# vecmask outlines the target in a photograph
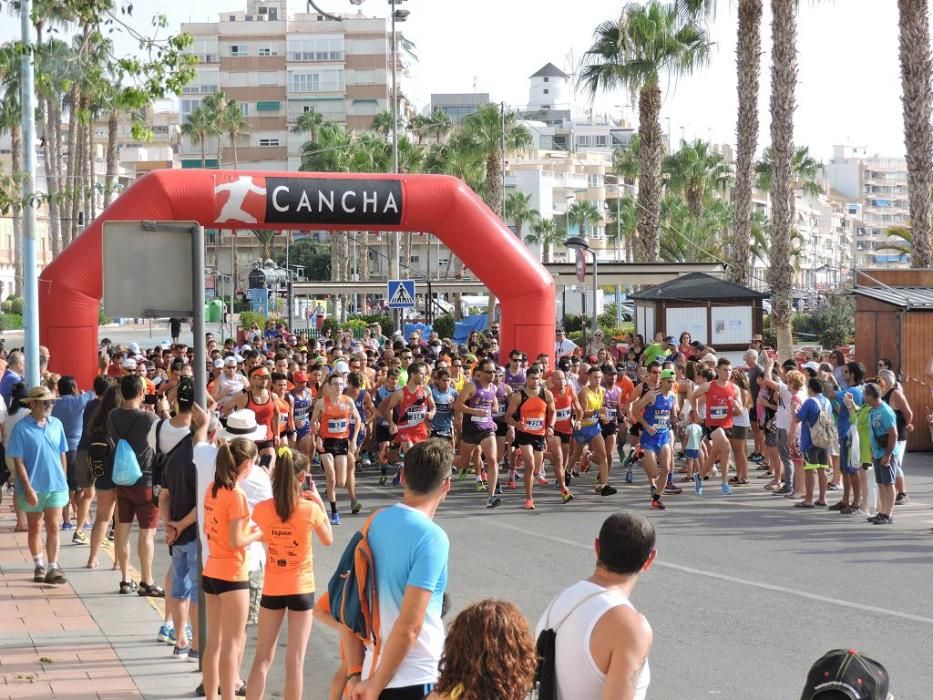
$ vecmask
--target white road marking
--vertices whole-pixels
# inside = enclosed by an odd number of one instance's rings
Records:
[[[693,568],[661,560],[655,560],[654,566],[741,585],[784,594],[859,611],[882,615],[933,626],[933,619],[917,615],[825,596],[804,591],[766,583],[748,580],[720,573]],[[505,528],[525,535],[555,542],[586,550],[592,551],[592,543],[582,543],[533,531],[497,520],[493,523],[496,528]]]

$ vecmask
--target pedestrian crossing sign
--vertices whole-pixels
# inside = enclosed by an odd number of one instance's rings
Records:
[[[413,308],[415,305],[416,289],[415,280],[389,280],[387,286],[388,308],[395,309]]]

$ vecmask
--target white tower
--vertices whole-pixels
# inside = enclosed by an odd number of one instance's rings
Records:
[[[528,110],[545,109],[569,109],[572,101],[572,90],[569,83],[570,77],[559,69],[553,63],[549,63],[530,76]]]

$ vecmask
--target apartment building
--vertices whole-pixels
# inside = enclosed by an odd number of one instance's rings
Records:
[[[316,111],[327,120],[360,130],[370,127],[376,114],[389,108],[391,37],[385,18],[369,18],[361,15],[347,16],[338,21],[323,15],[305,12],[288,16],[286,0],[246,0],[246,9],[221,13],[217,21],[182,23],[181,30],[195,37],[189,50],[198,57],[195,80],[185,88],[181,100],[182,123],[207,95],[221,89],[239,103],[249,126],[237,139],[237,154],[240,167],[261,170],[296,170],[300,163],[300,146],[308,139],[306,134],[292,134],[290,130],[302,113]],[[218,141],[211,138],[206,145],[207,167],[231,166],[233,155],[228,136]],[[185,137],[181,141],[182,167],[201,167],[201,147]]]
[[[468,115],[476,112],[485,105],[490,104],[490,93],[477,93],[431,93],[430,108],[426,115],[432,114],[436,111],[441,111],[449,117],[453,123],[459,123]]]
[[[831,188],[860,210],[860,218],[856,223],[853,241],[853,263],[856,267],[883,268],[909,266],[909,256],[891,247],[892,243],[886,232],[889,227],[909,224],[909,209],[906,160],[902,158],[890,158],[867,154],[866,149],[847,146],[835,146],[833,158],[828,167]]]
[[[118,113],[116,138],[117,160],[127,179],[131,181],[153,170],[176,168],[180,167],[178,152],[181,134],[180,127],[180,116],[173,103],[164,102],[145,108],[138,115],[140,125],[148,129],[149,139],[138,139],[134,134],[134,119],[132,114],[125,112]],[[95,144],[106,144],[109,137],[109,115],[101,115],[93,124]]]

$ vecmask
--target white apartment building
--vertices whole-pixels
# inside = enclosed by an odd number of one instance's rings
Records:
[[[180,97],[182,123],[204,97],[220,89],[238,101],[250,127],[237,138],[237,153],[240,167],[261,170],[298,170],[301,146],[307,139],[307,134],[293,134],[289,131],[303,112],[316,111],[328,121],[344,124],[353,130],[370,128],[374,115],[389,108],[391,39],[385,18],[368,18],[361,15],[345,16],[340,22],[312,12],[287,15],[287,0],[246,0],[246,9],[220,13],[218,21],[183,23],[180,30],[192,34],[195,40],[189,51],[198,57],[197,76]],[[206,166],[216,167],[219,153],[224,166],[232,166],[232,153],[227,136],[222,145],[210,138],[206,148]],[[201,148],[186,137],[182,139],[182,167],[201,167]]]
[[[891,242],[887,235],[887,229],[892,226],[909,224],[909,209],[906,160],[902,158],[888,158],[875,155],[868,156],[866,149],[847,146],[834,146],[833,158],[828,167],[828,171],[831,188],[860,210],[853,242],[853,263],[856,267],[879,268],[909,267],[909,256],[905,256],[889,246]]]

